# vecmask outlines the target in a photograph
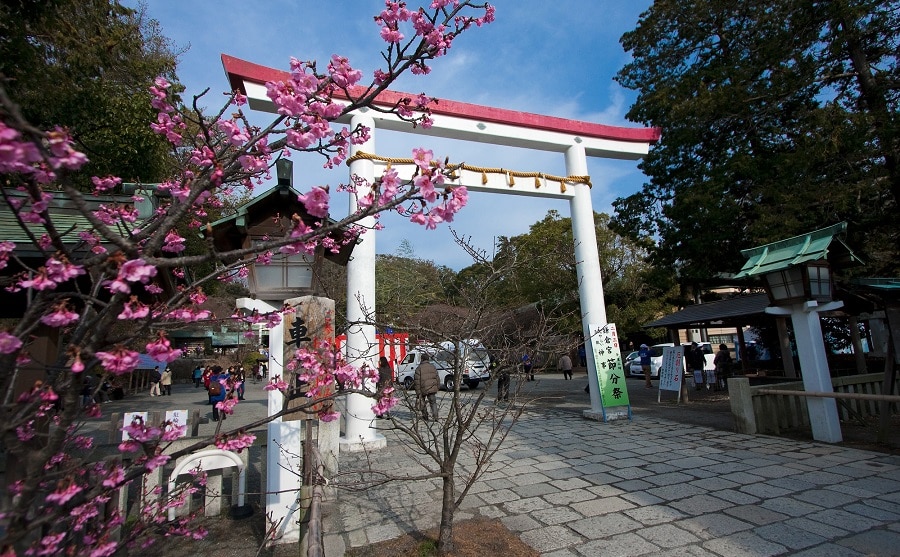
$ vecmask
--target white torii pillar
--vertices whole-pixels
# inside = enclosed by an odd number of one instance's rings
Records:
[[[358,368],[366,364],[371,369],[377,369],[378,348],[375,325],[375,298],[376,220],[373,215],[360,220],[357,224],[366,230],[359,239],[347,266],[347,339],[345,345],[345,355],[347,362]],[[386,447],[386,439],[374,429],[375,415],[372,409],[373,399],[352,392],[346,396],[345,421],[345,431],[340,440],[340,451],[355,451]],[[375,122],[371,116],[361,112],[353,115],[349,128],[354,129],[359,125],[366,126],[370,131],[369,139],[365,144],[351,146],[351,156],[360,151],[374,153]],[[375,178],[374,163],[368,159],[361,158],[351,162],[349,171],[351,177],[355,175],[365,180],[367,184],[373,183]],[[366,185],[357,185],[357,196],[364,197],[372,189]],[[352,215],[358,210],[357,197],[351,194],[349,211]]]
[[[591,335],[590,324],[607,325],[607,319],[592,204],[588,185],[579,183],[574,185],[575,193],[569,200],[574,243],[574,248],[584,342],[586,347],[591,347]],[[596,365],[594,361],[593,350],[586,350],[588,369],[588,381],[591,403],[591,409],[583,412],[584,417],[595,419],[602,415],[601,396],[596,378]],[[588,175],[585,149],[579,145],[573,145],[565,152],[566,171],[569,176],[577,176]]]

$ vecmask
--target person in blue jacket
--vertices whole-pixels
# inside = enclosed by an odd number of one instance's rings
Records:
[[[228,384],[229,375],[222,370],[221,366],[214,366],[210,378],[208,393],[210,402],[213,407],[213,420],[219,422],[220,412],[216,405],[225,399],[228,393]]]
[[[649,346],[641,343],[639,351],[640,364],[645,378],[645,388],[652,388],[651,379],[651,352]]]

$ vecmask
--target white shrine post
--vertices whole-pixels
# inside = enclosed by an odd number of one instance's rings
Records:
[[[571,175],[587,175],[586,157],[638,160],[648,153],[650,145],[659,139],[659,130],[650,128],[626,128],[540,115],[443,99],[432,110],[432,127],[414,127],[392,115],[379,112],[356,114],[339,122],[344,123],[371,123],[372,138],[376,127],[403,132],[554,152],[565,153],[567,172]],[[516,186],[504,181],[500,184],[488,175],[489,184],[483,186],[478,178],[454,182],[467,186],[470,190],[533,196],[548,196],[569,199],[572,215],[585,345],[590,345],[589,322],[606,324],[606,319],[590,194],[587,185],[569,185],[575,192],[547,193],[527,184],[530,180],[520,180]],[[276,80],[288,81],[291,74],[222,54],[222,62],[232,86],[246,95],[250,109],[277,112],[267,95],[265,82]],[[348,313],[360,318],[361,311],[351,292],[363,292],[366,310],[374,312],[374,230],[369,230],[354,250],[352,266],[348,265]],[[366,349],[375,344],[374,327],[354,326],[347,334],[348,358],[375,362],[373,357]],[[348,400],[347,443],[351,435],[362,440],[374,438],[375,432],[369,430],[371,410],[357,408],[357,402]],[[394,106],[404,98],[413,98],[417,95],[384,90],[374,103],[387,107]],[[350,172],[371,180],[375,175],[366,160],[352,162]],[[599,392],[595,384],[590,390],[591,408],[585,416],[602,409]],[[595,363],[588,350],[588,377],[596,377]],[[363,150],[374,154],[373,150],[354,145],[352,152]],[[372,261],[364,266],[361,261]]]
[[[357,222],[365,231],[358,240],[347,266],[347,317],[348,329],[346,333],[345,356],[348,362],[357,367],[365,365],[377,370],[378,346],[374,324],[375,316],[375,263],[376,257],[375,216],[369,216]],[[341,451],[354,451],[386,447],[386,439],[371,426],[376,417],[372,410],[373,400],[360,394],[351,393],[346,396],[345,423],[345,433],[340,440]],[[375,121],[365,114],[354,114],[351,120],[351,130],[360,124],[370,129],[370,139],[364,144],[351,146],[351,156],[359,151],[374,152]],[[366,159],[357,159],[350,163],[350,175],[362,178],[369,184],[374,183],[375,173],[373,161]],[[362,198],[369,193],[371,187],[359,185],[357,195]],[[350,214],[357,211],[357,197],[350,195]]]
[[[298,519],[299,505],[298,495],[302,484],[302,478],[298,471],[302,469],[301,451],[297,450],[303,439],[303,420],[285,421],[280,416],[267,423],[266,454],[266,512],[271,515],[271,520],[278,525],[274,539],[283,542],[298,541],[300,536]],[[283,321],[269,329],[269,356],[268,365],[269,379],[276,377],[284,378],[283,358],[284,348],[284,330]],[[281,304],[277,308],[268,302],[249,298],[238,298],[235,303],[238,309],[256,310],[261,314],[281,312]],[[285,394],[278,390],[268,391],[268,417],[283,411]]]
[[[607,325],[607,320],[592,205],[589,187],[585,184],[574,184],[575,193],[570,199],[570,211],[573,231],[574,247],[584,341],[586,347],[591,346],[591,338],[590,324]],[[591,408],[583,413],[584,417],[603,420],[599,386],[595,380],[596,374],[596,365],[594,361],[593,350],[586,350],[588,369],[588,381],[591,403]],[[588,175],[585,149],[579,145],[573,145],[566,150],[566,171],[569,176]]]

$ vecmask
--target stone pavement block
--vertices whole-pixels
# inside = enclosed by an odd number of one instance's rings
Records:
[[[599,539],[636,530],[643,527],[640,523],[620,513],[611,513],[592,517],[572,522],[566,523],[570,528],[586,538],[593,540]]]
[[[896,505],[875,500],[870,500],[865,503],[856,503],[846,506],[843,510],[885,522],[900,522],[900,508]]]
[[[877,529],[847,537],[834,543],[868,555],[897,555],[900,551],[900,533],[894,532],[887,530]]]
[[[755,504],[761,501],[758,497],[739,491],[731,489],[712,492],[711,495],[732,503],[736,505],[740,505]]]
[[[614,469],[607,471],[608,475],[623,479],[628,479],[645,478],[648,476],[652,476],[646,471],[637,467],[629,467],[631,468]]]
[[[577,502],[593,499],[597,496],[588,490],[580,489],[574,489],[576,490],[562,491],[548,494],[542,497],[553,505],[566,505]]]
[[[505,510],[511,514],[528,513],[538,510],[546,509],[551,507],[550,503],[539,497],[530,497],[530,498],[507,502],[504,505]]]
[[[780,497],[789,494],[789,490],[777,487],[767,483],[751,483],[740,488],[740,491],[765,499]]]
[[[834,539],[845,536],[848,532],[846,530],[827,524],[806,518],[794,518],[784,521],[784,524],[793,528],[804,530],[823,537],[827,539]]]
[[[530,513],[532,517],[548,525],[557,525],[583,518],[583,515],[565,506],[557,506]]]
[[[705,540],[709,540],[734,534],[734,533],[750,529],[754,525],[723,514],[716,515],[703,515],[682,520],[678,520],[674,523],[681,528]]]
[[[666,523],[685,518],[684,514],[670,507],[662,505],[649,505],[622,511],[627,515],[645,526],[651,526]]]
[[[573,549],[565,548],[555,551],[550,551],[552,552],[542,554],[542,557],[579,557],[580,554],[576,553]]]
[[[732,506],[732,504],[724,500],[704,494],[690,497],[670,503],[670,505],[687,515],[694,515],[712,513],[717,512]]]
[[[642,529],[637,532],[640,536],[653,544],[662,548],[672,548],[694,543],[700,541],[698,537],[672,524],[662,524],[657,526],[647,527]]]
[[[670,455],[670,457],[668,461],[674,470],[680,470],[687,471],[700,469],[712,466],[721,466],[721,464],[715,460],[702,456],[692,456],[684,458],[678,458]]]
[[[370,543],[376,543],[387,540],[397,538],[404,533],[393,523],[372,526],[365,528],[366,536]]]
[[[590,517],[594,516],[622,511],[622,510],[634,508],[634,504],[626,500],[619,497],[605,497],[607,498],[593,499],[571,504],[571,508],[586,517]]]
[[[739,519],[753,524],[760,525],[770,524],[774,522],[779,522],[789,518],[789,515],[783,514],[770,509],[765,508],[759,505],[745,505],[741,506],[733,507],[724,510],[724,512]]]
[[[503,517],[508,514],[499,507],[490,505],[486,505],[478,509],[480,515],[487,518],[499,518]]]
[[[794,498],[824,508],[834,508],[843,506],[854,501],[858,498],[850,495],[827,489],[813,489],[792,495]]]
[[[690,484],[709,492],[715,491],[732,489],[739,485],[735,483],[715,476],[710,478],[697,479],[690,482]]]
[[[656,554],[660,548],[633,533],[628,533],[609,537],[606,539],[591,541],[577,548],[584,556],[623,557],[627,557]]]
[[[769,541],[751,532],[743,531],[727,536],[721,537],[704,542],[703,547],[717,553],[731,557],[773,557],[782,553],[787,549],[783,546]]]
[[[803,551],[792,553],[792,557],[876,557],[854,551],[836,544],[828,543],[808,549]]]
[[[663,486],[645,490],[652,495],[656,496],[668,501],[672,501],[682,499],[693,496],[703,494],[704,490],[688,484],[679,484],[675,485]]]
[[[876,520],[842,510],[838,509],[830,509],[808,515],[810,519],[854,532],[861,532],[878,526],[881,524]]]
[[[769,510],[787,515],[793,517],[798,517],[808,515],[833,505],[817,505],[803,501],[798,497],[794,496],[792,497],[777,497],[763,501],[760,506]]]
[[[551,481],[550,484],[559,491],[566,491],[578,489],[585,489],[593,486],[592,484],[579,478],[570,478],[572,479],[557,480]]]
[[[624,491],[615,486],[609,485],[597,485],[588,487],[587,490],[592,493],[599,497],[607,497],[618,496],[624,493]]]
[[[567,479],[572,478],[581,477],[581,474],[576,471],[573,467],[567,466],[567,467],[549,470],[544,470],[542,471],[545,475],[554,480]]]
[[[823,487],[843,485],[852,479],[854,479],[845,474],[836,473],[826,470],[819,469],[821,470],[807,472],[802,475],[803,480]]]
[[[513,491],[522,498],[537,497],[558,491],[554,486],[549,483],[537,483],[539,484],[534,484],[513,488]]]
[[[625,480],[627,481],[616,482],[613,486],[621,491],[619,492],[638,492],[640,491],[645,492],[646,490],[654,487],[654,485],[644,480]],[[584,478],[588,480],[592,478]]]
[[[756,468],[751,472],[755,475],[761,476],[768,479],[782,478],[800,473],[800,471],[790,468],[780,463],[774,465]]]
[[[339,557],[344,555],[347,549],[343,537],[340,535],[325,535],[323,539],[323,544],[326,557]]]
[[[810,490],[816,488],[816,485],[802,479],[803,472],[798,475],[771,479],[766,482],[769,485],[787,490],[790,492],[794,492]]]
[[[694,546],[688,545],[666,550],[656,554],[654,557],[720,557],[719,555],[709,551],[699,546]]]
[[[671,466],[668,473],[661,473],[654,475],[648,475],[643,479],[657,486],[671,485],[679,483],[688,482],[694,480],[695,476],[680,472],[671,472]]]
[[[874,476],[874,477],[863,478],[846,482],[845,485],[852,487],[860,488],[875,492],[884,494],[900,492],[900,481]]]
[[[501,522],[510,530],[514,532],[522,532],[534,530],[541,527],[540,523],[527,515],[518,514],[520,515],[509,515],[501,518]]]
[[[782,522],[781,523],[766,525],[754,530],[755,533],[765,539],[787,547],[793,550],[803,549],[823,543],[828,541],[824,537],[802,529],[794,527],[786,523]]]
[[[511,501],[517,500],[520,498],[516,493],[509,489],[502,489],[504,490],[492,491],[486,491],[479,494],[484,501],[488,504],[496,504],[505,503]]]
[[[655,505],[664,501],[657,497],[651,495],[643,491],[638,491],[636,492],[626,492],[621,495],[622,498],[632,502],[639,506]]]
[[[582,538],[564,526],[548,526],[526,530],[520,536],[521,540],[530,546],[542,553],[553,551],[573,546],[582,542]]]
[[[535,472],[518,475],[511,479],[518,485],[521,486],[546,482],[550,480],[547,476],[541,473],[533,473]]]

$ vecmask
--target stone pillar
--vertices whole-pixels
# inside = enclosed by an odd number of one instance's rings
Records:
[[[818,312],[840,308],[844,303],[837,301],[819,306],[815,300],[801,303],[795,303],[788,307],[768,307],[766,313],[791,316],[800,362],[800,366],[805,390],[811,392],[834,392]],[[837,444],[843,439],[835,399],[827,398],[807,397],[807,406],[814,440]]]
[[[572,223],[577,277],[579,292],[582,324],[585,346],[591,346],[591,324],[602,326],[607,324],[607,318],[604,298],[590,189],[587,185],[578,183],[571,186],[576,190],[570,201],[570,211]],[[565,156],[567,174],[573,176],[584,176],[588,175],[585,149],[579,145],[573,145],[567,150]],[[602,412],[600,393],[596,378],[596,366],[592,350],[587,350],[588,381],[591,401],[590,415]]]
[[[372,215],[357,222],[366,231],[359,238],[347,267],[347,340],[345,344],[345,355],[348,363],[358,368],[364,365],[377,370],[378,347],[376,339],[375,316],[375,290],[376,220]],[[341,450],[350,451],[386,447],[386,439],[371,426],[376,418],[372,410],[373,400],[360,394],[348,394],[346,402],[345,432],[340,441]],[[367,183],[357,186],[357,195],[362,197],[368,194],[375,179],[374,162],[367,159],[360,159],[350,163],[350,175],[362,178]],[[371,116],[361,113],[353,116],[351,120],[351,128],[361,125],[370,129],[370,139],[363,145],[351,145],[351,155],[361,151],[375,153],[374,138],[375,122]],[[351,215],[358,210],[357,198],[351,194],[349,211]]]

